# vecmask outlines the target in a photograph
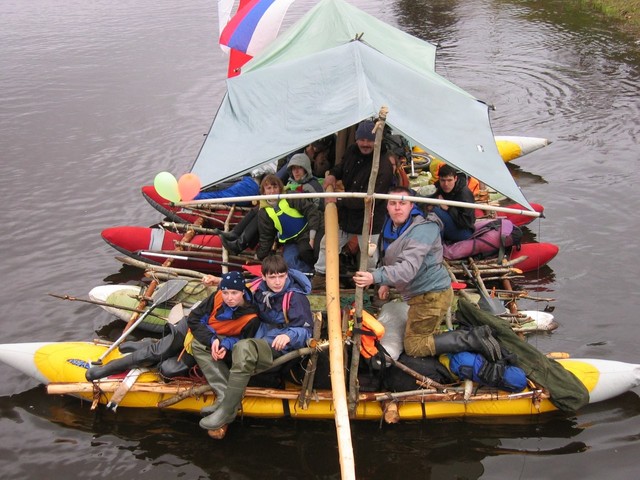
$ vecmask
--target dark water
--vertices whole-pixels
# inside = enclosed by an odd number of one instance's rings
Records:
[[[138,188],[164,169],[179,175],[189,170],[224,90],[225,58],[216,45],[216,2],[33,0],[0,2],[0,149],[4,174],[0,178],[3,195],[1,272],[3,279],[0,343],[91,338],[114,319],[94,306],[53,299],[48,292],[85,296],[94,285],[131,279],[99,236],[104,227],[119,225],[150,225],[162,218],[142,199]],[[557,332],[530,338],[539,349],[639,363],[637,313],[640,309],[637,211],[640,207],[636,184],[640,184],[640,45],[592,14],[570,9],[563,1],[352,1],[369,13],[440,46],[438,72],[496,108],[491,116],[495,134],[547,137],[554,144],[519,160],[512,170],[529,201],[544,204],[547,218],[532,224],[528,235],[560,245],[560,255],[546,269],[518,281],[533,293],[554,298]],[[70,398],[48,397],[41,386],[0,364],[0,475],[5,479],[65,477],[74,478],[340,478],[334,422],[248,421],[233,428],[224,442],[209,442],[197,426],[195,416],[172,412],[119,410],[116,414],[89,411],[89,405]],[[633,478],[640,449],[640,400],[637,389],[614,400],[586,408],[579,414],[499,421],[441,420],[395,426],[356,422],[352,427],[358,478]],[[314,2],[298,0],[290,10],[295,19]]]

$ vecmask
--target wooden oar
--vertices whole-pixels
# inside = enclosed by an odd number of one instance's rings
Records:
[[[153,298],[153,304],[132,324],[130,328],[125,330],[121,335],[96,361],[92,362],[92,365],[101,365],[104,358],[123,342],[127,336],[158,306],[174,296],[188,283],[186,280],[170,280],[160,286],[157,290],[156,294]]]

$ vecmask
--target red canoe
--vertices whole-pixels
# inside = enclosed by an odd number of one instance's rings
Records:
[[[535,220],[535,219],[539,217],[534,217],[525,215],[512,213],[498,212],[496,217],[506,218],[512,222],[516,226],[523,226],[528,224]],[[541,204],[533,203],[531,205],[533,209],[537,212],[542,214],[544,212],[544,208]],[[505,209],[506,208],[525,210],[521,205],[517,204],[504,205]],[[477,209],[476,212],[476,218],[483,218],[487,213],[486,211]]]
[[[155,252],[176,250],[175,242],[182,240],[183,235],[158,228],[131,226],[109,227],[102,231],[102,238],[111,246],[120,252],[133,258],[142,259],[150,263],[162,264],[166,258],[153,255],[144,255],[139,252]],[[200,271],[215,272],[221,271],[221,255],[215,255],[212,259],[192,260],[173,260],[172,266],[178,268],[186,268]],[[221,248],[221,243],[219,237],[215,235],[195,235],[190,243],[204,246]],[[185,250],[183,256],[189,256],[189,252]]]
[[[142,186],[141,192],[144,198],[157,210],[171,220],[180,223],[194,223],[200,217],[189,210],[185,210],[180,207],[173,206],[170,201],[160,196],[153,185]],[[212,218],[207,218],[205,223],[214,227],[223,228],[225,222],[229,211],[224,209],[219,212],[211,214]],[[241,219],[244,213],[240,211],[235,213],[230,223],[234,225]]]
[[[545,265],[555,257],[559,251],[559,247],[551,243],[546,243],[522,243],[519,250],[512,248],[508,259],[513,260],[525,256],[528,258],[518,263],[514,267],[526,272],[534,271]]]

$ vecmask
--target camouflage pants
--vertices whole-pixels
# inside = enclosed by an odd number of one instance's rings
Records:
[[[409,306],[408,317],[405,330],[404,343],[405,354],[416,357],[433,356],[436,354],[435,349],[435,343],[433,337],[436,331],[440,326],[453,300],[453,290],[449,288],[445,290],[433,292],[428,292],[411,298],[407,302]]]

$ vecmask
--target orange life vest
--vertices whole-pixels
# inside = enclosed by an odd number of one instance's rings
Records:
[[[385,331],[385,327],[372,315],[363,309],[362,314],[361,334],[360,341],[361,342],[360,349],[361,355],[365,358],[370,358],[374,356],[379,352],[375,343],[380,341],[384,335]],[[356,311],[353,310],[351,312],[353,316]]]
[[[223,304],[222,295],[221,291],[218,291],[215,296],[213,308],[208,320],[208,325],[212,327],[216,332],[217,334],[227,336],[236,336],[240,334],[247,323],[258,315],[255,313],[251,313],[245,314],[237,318],[228,320],[218,320],[215,316],[215,314]]]

